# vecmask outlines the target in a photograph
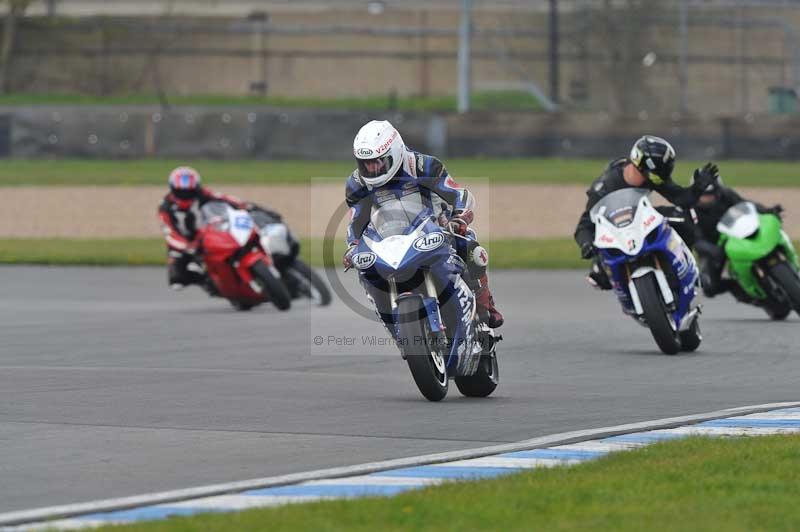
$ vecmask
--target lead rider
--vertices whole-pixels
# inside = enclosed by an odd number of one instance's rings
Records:
[[[466,244],[455,246],[466,265],[479,284],[475,291],[479,317],[491,328],[499,328],[505,319],[495,306],[488,284],[486,269],[488,254],[477,242],[474,231],[468,227],[474,218],[474,197],[468,190],[457,184],[437,158],[410,150],[405,145],[398,131],[387,121],[371,121],[363,126],[354,139],[353,150],[358,166],[348,179],[346,185],[346,201],[350,209],[350,221],[347,231],[347,250],[343,257],[343,265],[348,269],[353,266],[353,257],[360,238],[369,221],[372,208],[389,198],[401,197],[418,191],[428,207],[436,214],[439,201],[446,202],[439,219]],[[379,313],[384,316],[387,302],[375,301]]]

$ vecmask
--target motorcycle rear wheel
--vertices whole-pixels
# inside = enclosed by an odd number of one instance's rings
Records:
[[[260,283],[262,287],[264,295],[281,311],[285,311],[289,309],[291,305],[291,299],[286,287],[280,278],[274,275],[270,267],[264,262],[260,260],[251,267],[251,272]]]
[[[455,377],[456,386],[462,395],[469,397],[487,397],[492,394],[498,385],[499,381],[499,370],[496,356],[494,352],[486,354],[482,354],[480,359],[478,368],[474,375],[469,376]]]
[[[648,274],[633,280],[642,306],[644,316],[653,337],[658,346],[663,353],[671,355],[677,354],[681,348],[680,337],[673,327],[668,316],[668,310],[663,301],[661,292],[653,274]]]
[[[398,302],[398,315],[400,319],[398,326],[398,342],[403,350],[405,357],[413,378],[419,390],[426,399],[434,402],[442,400],[447,394],[448,388],[448,378],[445,355],[442,353],[444,346],[431,345],[431,333],[427,318],[424,313],[421,301],[418,297],[409,297]]]
[[[702,336],[699,323],[699,317],[696,316],[693,320],[690,328],[679,333],[680,338],[681,350],[685,352],[693,352],[697,350],[702,341]]]
[[[316,272],[309,266],[299,259],[295,259],[291,265],[286,268],[288,274],[293,276],[297,282],[301,283],[300,290],[303,295],[311,299],[317,306],[326,306],[330,304],[332,299],[331,292]]]

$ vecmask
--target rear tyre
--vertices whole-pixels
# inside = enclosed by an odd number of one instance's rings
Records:
[[[771,267],[769,271],[770,277],[784,290],[793,309],[800,313],[800,279],[792,267],[787,262],[781,262]]]
[[[496,356],[493,351],[490,353],[481,355],[478,368],[475,374],[471,376],[456,377],[454,380],[458,389],[464,396],[471,397],[488,397],[496,388],[499,382],[499,370]]]
[[[326,306],[330,304],[332,299],[330,291],[326,285],[313,269],[297,258],[286,270],[287,274],[293,276],[298,284],[298,290],[299,294],[310,299],[318,306]]]
[[[663,353],[671,355],[677,354],[681,348],[680,337],[673,327],[668,316],[668,310],[664,303],[654,275],[648,274],[633,280],[638,293],[643,310],[644,317],[650,329],[652,335],[659,348]]]
[[[681,350],[687,352],[693,352],[697,350],[702,341],[702,336],[699,323],[699,318],[695,317],[692,322],[692,324],[688,330],[679,333],[680,338]]]
[[[273,273],[271,268],[264,261],[260,261],[251,266],[251,272],[261,285],[264,294],[279,310],[284,311],[288,310],[291,305],[291,301],[290,296],[282,280]]]
[[[398,302],[398,315],[401,321],[398,325],[398,340],[403,350],[405,357],[413,378],[419,390],[425,398],[431,401],[439,401],[446,396],[448,389],[448,378],[444,353],[445,347],[434,342],[420,299],[416,297],[409,297]]]

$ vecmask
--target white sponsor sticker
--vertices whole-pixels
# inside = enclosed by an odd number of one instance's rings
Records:
[[[356,254],[353,258],[353,262],[354,266],[358,269],[364,270],[369,268],[376,262],[377,258],[376,254],[372,252],[361,252]]]
[[[424,252],[433,250],[441,246],[445,240],[444,234],[440,232],[435,232],[419,237],[413,244],[413,246],[416,250]]]

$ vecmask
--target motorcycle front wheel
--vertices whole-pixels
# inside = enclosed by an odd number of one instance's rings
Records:
[[[657,345],[663,353],[671,355],[677,354],[681,348],[680,337],[673,327],[668,316],[668,310],[663,301],[661,293],[654,275],[651,273],[633,280],[641,303],[645,320]]]
[[[251,267],[251,272],[253,275],[262,286],[263,293],[279,310],[284,311],[288,310],[291,305],[291,299],[286,287],[281,279],[273,273],[272,269],[264,262],[260,260]]]
[[[787,262],[780,262],[770,267],[769,272],[770,277],[783,289],[787,296],[790,303],[794,310],[800,313],[800,279],[792,267]]]
[[[447,395],[448,387],[448,378],[445,355],[445,346],[439,344],[433,339],[429,325],[423,309],[421,300],[415,296],[398,301],[398,315],[400,319],[398,326],[398,342],[404,354],[413,378],[419,390],[425,398],[431,401],[440,401]]]

